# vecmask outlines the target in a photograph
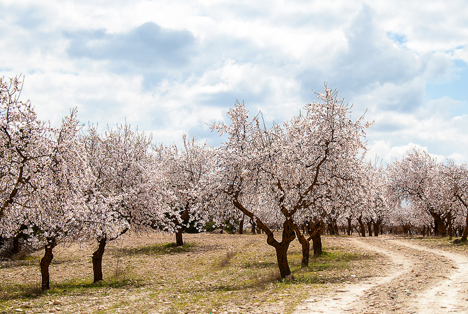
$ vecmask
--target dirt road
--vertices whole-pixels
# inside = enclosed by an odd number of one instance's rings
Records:
[[[415,240],[399,239],[391,237],[380,237],[378,238],[349,238],[350,244],[360,249],[381,254],[387,257],[387,263],[382,266],[382,277],[371,277],[366,281],[358,283],[346,283],[342,288],[336,289],[325,295],[311,295],[311,297],[296,308],[295,314],[318,313],[422,313],[426,314],[437,313],[468,313],[468,255],[439,250],[417,244]]]

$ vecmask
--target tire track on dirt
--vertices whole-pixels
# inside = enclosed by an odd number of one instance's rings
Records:
[[[358,304],[360,300],[364,298],[367,292],[380,285],[384,285],[410,271],[412,263],[402,253],[376,246],[360,238],[350,238],[349,240],[353,246],[361,247],[367,251],[379,253],[385,255],[390,259],[392,266],[389,273],[381,277],[374,277],[360,283],[348,285],[341,289],[336,289],[332,295],[323,298],[319,300],[315,297],[306,300],[302,305],[298,306],[294,314],[317,313],[347,313],[362,312],[362,304]]]
[[[414,244],[388,236],[376,238],[349,238],[350,244],[358,248],[385,255],[390,263],[391,267],[388,273],[381,277],[374,277],[369,280],[356,284],[347,285],[343,288],[321,297],[313,296],[297,307],[295,314],[318,313],[405,313],[409,314],[424,313],[468,312],[468,304],[466,292],[468,291],[468,258],[463,255],[437,250]]]
[[[459,312],[468,312],[468,301],[467,297],[468,285],[468,258],[463,255],[430,248],[398,240],[393,240],[392,242],[414,249],[438,255],[442,262],[448,262],[447,259],[451,260],[451,266],[450,273],[446,273],[446,279],[441,281],[435,286],[426,290],[417,297],[412,304],[417,311],[416,313],[425,313],[430,314],[434,313]]]

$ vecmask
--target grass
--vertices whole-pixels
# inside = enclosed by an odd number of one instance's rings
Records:
[[[72,246],[53,254],[58,257],[66,252],[67,261],[51,266],[51,290],[43,293],[37,288],[40,280],[38,276],[38,255],[31,256],[33,263],[8,269],[0,269],[0,282],[4,282],[0,289],[0,312],[8,311],[26,302],[30,313],[47,312],[51,307],[50,300],[60,300],[62,313],[72,313],[82,309],[94,313],[106,312],[143,313],[208,313],[215,309],[217,314],[231,309],[243,313],[261,308],[268,313],[289,313],[302,300],[308,297],[311,291],[319,292],[328,289],[330,285],[339,285],[346,281],[370,275],[365,271],[368,264],[378,262],[370,256],[354,253],[336,237],[323,237],[325,253],[318,257],[311,257],[309,267],[301,268],[301,249],[298,243],[293,242],[288,256],[294,280],[280,280],[274,249],[266,244],[264,235],[213,235],[209,234],[185,235],[186,244],[180,248],[169,242],[171,235],[155,234],[144,237],[133,236],[120,244],[110,244],[103,261],[104,281],[92,284],[90,255],[92,248],[85,251]],[[25,274],[36,274],[29,282]],[[97,303],[94,298],[103,302]]]
[[[141,247],[121,248],[116,248],[110,251],[115,255],[137,255],[141,254],[146,255],[156,255],[173,254],[189,252],[196,245],[192,243],[185,243],[181,246],[177,246],[176,243],[167,243],[165,244],[158,244],[145,246]]]

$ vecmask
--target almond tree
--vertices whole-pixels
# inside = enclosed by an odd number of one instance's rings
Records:
[[[0,77],[0,221],[7,211],[13,207],[21,207],[29,201],[33,193],[34,181],[38,179],[38,175],[44,166],[48,152],[48,148],[46,139],[46,135],[49,130],[45,123],[38,120],[30,101],[23,102],[19,100],[21,91],[23,84],[20,77],[15,77],[8,81]]]
[[[394,197],[399,198],[401,202],[405,202],[409,203],[430,215],[434,222],[434,233],[437,235],[446,236],[450,229],[451,224],[457,210],[454,206],[453,197],[453,193],[451,193],[451,187],[442,181],[443,175],[443,165],[424,151],[413,149],[400,161],[396,161],[389,166],[389,188]]]
[[[45,253],[40,263],[42,279],[42,290],[49,289],[49,267],[53,257],[53,249],[59,242],[76,240],[81,236],[83,226],[82,222],[86,213],[83,200],[84,190],[89,180],[89,175],[86,165],[86,155],[78,140],[77,134],[80,128],[76,116],[76,110],[72,110],[71,114],[64,119],[60,128],[54,129],[44,139],[47,143],[47,156],[39,172],[36,173],[37,179],[28,182],[33,192],[27,201],[9,211],[4,222],[15,221],[28,227],[23,232],[27,233],[33,245],[44,247]]]
[[[172,194],[173,198],[165,197],[169,202],[166,207],[173,209],[166,214],[168,219],[165,228],[166,230],[175,232],[176,236],[176,246],[183,246],[183,232],[191,224],[200,229],[204,227],[209,217],[214,218],[209,209],[211,176],[213,169],[213,149],[205,144],[201,145],[196,142],[194,136],[190,141],[185,134],[183,137],[183,148],[179,149],[176,145],[168,146],[161,146],[156,148],[158,162],[158,166],[161,170],[162,174],[165,178],[166,189]]]
[[[90,126],[88,133],[81,137],[86,149],[88,164],[93,176],[86,192],[86,205],[89,213],[86,218],[87,230],[87,236],[97,240],[98,248],[92,255],[94,282],[102,280],[102,260],[106,244],[118,238],[124,234],[132,227],[140,227],[146,225],[153,225],[161,220],[160,204],[159,199],[161,177],[153,158],[150,154],[151,138],[131,129],[131,126],[126,123],[109,129],[102,135],[98,134],[96,127]]]
[[[463,242],[467,241],[468,233],[468,169],[466,164],[460,165],[456,165],[453,160],[448,160],[446,164],[443,167],[443,179],[441,183],[448,185],[451,196],[452,194],[452,199],[459,205],[460,209],[460,215],[465,217],[463,225],[463,230],[460,241]]]
[[[222,144],[219,151],[219,178],[220,188],[232,202],[235,208],[253,220],[267,235],[267,243],[275,248],[281,277],[283,278],[291,274],[287,259],[287,252],[290,244],[300,230],[299,225],[305,221],[313,207],[320,186],[329,180],[328,173],[339,179],[359,153],[366,149],[361,139],[365,127],[361,124],[362,118],[355,122],[348,117],[350,108],[336,98],[336,92],[325,86],[323,93],[317,94],[321,102],[315,102],[306,106],[304,114],[280,125],[276,124],[270,129],[262,128],[258,117],[248,118],[248,113],[243,104],[238,104],[228,112],[231,125],[217,124],[212,127],[222,134],[228,134],[227,142]],[[270,216],[279,217],[283,226],[281,242],[275,239],[273,232],[262,220],[256,212],[255,195],[268,195],[267,209],[271,212]]]

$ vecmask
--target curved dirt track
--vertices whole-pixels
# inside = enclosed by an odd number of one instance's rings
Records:
[[[386,265],[382,265],[382,277],[373,277],[368,280],[355,284],[348,284],[323,296],[312,296],[296,308],[295,314],[318,313],[436,313],[468,313],[468,256],[461,254],[434,249],[413,243],[416,241],[383,236],[376,238],[347,238],[351,245],[364,250],[384,255],[387,259]]]

